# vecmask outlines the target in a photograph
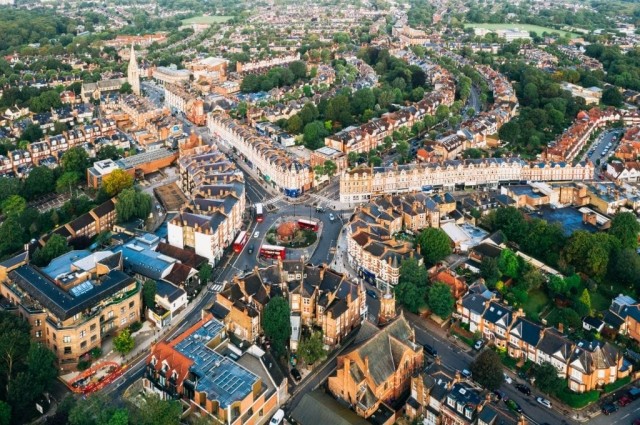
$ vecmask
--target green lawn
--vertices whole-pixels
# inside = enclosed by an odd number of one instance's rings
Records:
[[[523,305],[523,309],[529,317],[533,316],[537,319],[538,316],[549,303],[549,298],[543,290],[540,289],[536,289],[529,292],[527,302]]]
[[[543,32],[551,33],[555,32],[563,36],[568,35],[572,38],[577,38],[582,37],[578,34],[569,32],[561,30],[557,30],[552,28],[534,25],[517,23],[505,24],[483,23],[469,23],[464,25],[466,26],[464,27],[481,28],[492,30],[505,29],[516,28],[524,30],[529,32],[534,31],[541,37]]]
[[[182,23],[186,25],[189,24],[205,24],[224,23],[233,18],[233,16],[207,16],[201,15],[203,16],[198,16],[183,20],[182,19]]]
[[[601,311],[606,310],[610,307],[611,303],[611,299],[605,296],[599,292],[590,292],[591,302],[591,306],[594,311]]]

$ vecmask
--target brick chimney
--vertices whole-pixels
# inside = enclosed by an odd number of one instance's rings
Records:
[[[558,323],[558,330],[560,333],[564,333],[564,327],[563,323]]]

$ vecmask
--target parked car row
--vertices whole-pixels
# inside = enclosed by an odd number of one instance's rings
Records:
[[[617,411],[620,407],[624,407],[628,405],[640,397],[640,388],[636,387],[632,387],[625,393],[620,396],[614,401],[609,402],[602,405],[601,408],[602,414],[609,415]],[[640,425],[640,417],[639,419],[634,420],[632,424],[635,425]]]

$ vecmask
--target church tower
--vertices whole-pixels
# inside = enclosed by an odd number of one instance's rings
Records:
[[[396,309],[395,299],[395,295],[391,293],[390,286],[387,282],[385,293],[380,300],[380,306],[378,322],[381,324],[385,324],[390,322],[397,316]]]
[[[140,95],[141,91],[140,90],[140,71],[136,60],[134,47],[133,43],[131,46],[130,59],[128,67],[128,79],[127,77],[128,82],[131,86],[132,90],[136,95]]]

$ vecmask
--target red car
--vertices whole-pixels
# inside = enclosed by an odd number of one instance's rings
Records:
[[[629,397],[625,395],[624,395],[618,399],[618,405],[621,407],[623,407],[631,403],[632,401],[633,400]]]

